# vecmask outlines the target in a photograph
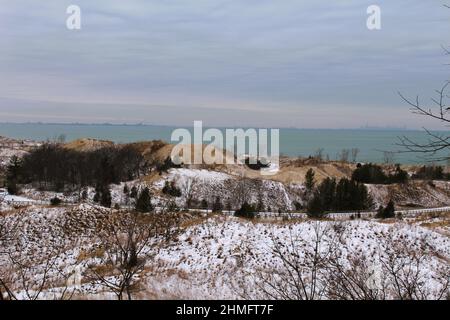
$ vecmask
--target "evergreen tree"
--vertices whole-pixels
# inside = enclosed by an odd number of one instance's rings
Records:
[[[212,211],[215,212],[222,212],[223,208],[222,202],[221,201],[219,197],[217,196],[214,203],[212,207]]]
[[[236,210],[234,215],[237,217],[240,217],[247,218],[251,219],[255,217],[255,208],[246,202],[244,202],[240,209]]]
[[[227,211],[232,211],[232,205],[230,200],[228,200],[226,206]]]
[[[322,210],[324,211],[328,211],[332,210],[335,202],[336,188],[336,180],[333,178],[326,178],[326,179],[322,181],[318,188],[318,194],[320,198],[321,202]]]
[[[62,201],[56,196],[50,199],[50,203],[52,206],[56,206],[60,205]]]
[[[317,218],[322,216],[325,210],[324,210],[320,195],[317,191],[312,198],[310,200],[307,205],[307,212],[308,216],[313,218]]]
[[[101,189],[98,185],[95,189],[95,193],[93,199],[94,202],[98,203],[100,201],[101,197]]]
[[[125,196],[125,204],[128,205],[129,201],[129,195],[130,191],[127,184],[125,184],[123,190],[123,192]]]
[[[165,180],[165,184],[162,190],[163,193],[168,195],[176,197],[180,197],[182,194],[180,189],[176,186],[175,181],[170,181],[172,182],[166,181]]]
[[[207,211],[208,207],[208,203],[206,199],[203,199],[201,202],[201,207],[202,209],[206,209]]]
[[[338,183],[333,179],[327,178],[317,187],[307,205],[307,211],[310,216],[318,217],[324,214],[325,212],[333,210],[339,211],[354,210],[361,210],[370,208],[372,205],[372,200],[365,185],[352,180],[349,180],[345,178],[341,179]]]
[[[18,195],[20,193],[20,189],[16,181],[11,179],[8,179],[6,184],[7,192],[12,195]]]
[[[95,194],[93,200],[94,202],[98,203],[102,206],[109,208],[111,207],[112,201],[111,193],[108,185],[97,185],[95,189]],[[86,191],[86,195],[87,197],[87,193]]]
[[[264,204],[263,201],[261,194],[258,197],[258,201],[256,209],[257,212],[264,212],[265,210]]]
[[[377,210],[377,212],[376,217],[379,218],[383,218],[384,214],[384,207],[381,205],[380,205]]]
[[[389,182],[389,178],[383,171],[381,167],[377,165],[369,163],[358,167],[354,171],[352,175],[352,180],[362,183],[384,184]]]
[[[8,193],[12,195],[16,195],[20,193],[20,188],[18,184],[21,167],[22,162],[21,161],[17,156],[12,156],[9,163],[7,167],[6,178],[6,186]]]
[[[85,189],[82,191],[81,198],[83,201],[86,201],[88,197],[88,193],[87,189]]]
[[[151,196],[150,191],[148,187],[147,187],[142,190],[142,191],[137,198],[135,207],[136,211],[140,212],[144,212],[144,213],[153,211],[153,206],[151,202]]]
[[[133,186],[131,189],[130,194],[130,198],[136,199],[138,194],[138,191],[136,186]]]
[[[407,172],[404,169],[403,171],[398,163],[396,166],[395,174],[389,176],[389,179],[391,183],[405,183],[407,182],[409,177]]]
[[[365,185],[349,179],[343,178],[337,183],[335,201],[332,209],[340,211],[345,210],[361,210],[370,208],[372,205],[372,200],[369,195],[367,188]]]
[[[390,200],[385,208],[384,209],[381,205],[377,211],[377,213],[376,217],[381,219],[394,218],[395,216],[395,209],[394,202],[391,200]]]
[[[313,169],[311,168],[306,172],[305,177],[305,186],[307,191],[310,192],[314,189],[315,183],[315,173]]]
[[[395,209],[394,202],[391,200],[390,200],[387,205],[385,209],[384,210],[384,218],[394,218],[395,216]]]
[[[22,161],[16,156],[12,156],[7,167],[7,178],[8,180],[12,180],[17,182],[19,180],[19,176],[21,168]]]
[[[112,203],[112,199],[110,190],[108,186],[104,186],[101,190],[100,204],[104,207],[109,208],[110,208]]]

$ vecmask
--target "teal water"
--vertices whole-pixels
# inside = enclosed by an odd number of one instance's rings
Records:
[[[364,162],[383,162],[384,156],[382,151],[400,151],[400,147],[396,145],[399,136],[406,136],[418,141],[424,141],[427,137],[423,131],[401,130],[341,129],[337,130],[325,129],[280,129],[280,153],[289,156],[306,156],[314,154],[317,149],[322,148],[324,157],[335,159],[342,149],[358,148],[360,150],[357,160]],[[97,124],[93,125],[75,124],[39,124],[35,123],[23,124],[0,123],[0,136],[6,136],[20,139],[51,140],[62,134],[66,136],[66,141],[86,137],[109,140],[116,142],[128,142],[159,139],[170,142],[171,133],[176,127],[145,125],[105,125]],[[395,153],[394,161],[398,163],[410,164],[427,162],[420,155],[408,153]]]

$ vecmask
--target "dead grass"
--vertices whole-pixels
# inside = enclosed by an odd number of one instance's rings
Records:
[[[91,151],[105,147],[107,147],[114,146],[114,142],[105,140],[94,139],[90,138],[83,138],[81,139],[75,140],[64,145],[65,148],[77,151]]]
[[[104,248],[99,247],[92,250],[83,250],[85,249],[80,250],[80,252],[77,258],[77,263],[91,259],[95,258],[99,258],[103,257],[105,252]]]

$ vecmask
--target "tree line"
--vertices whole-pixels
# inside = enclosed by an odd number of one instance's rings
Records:
[[[68,189],[75,190],[88,186],[95,186],[100,189],[109,184],[117,184],[121,182],[136,179],[148,169],[149,165],[145,160],[141,153],[132,147],[127,145],[121,146],[105,147],[90,151],[77,151],[65,148],[58,144],[46,143],[27,154],[20,159],[16,157],[12,158],[7,168],[7,186],[9,191],[17,191],[17,184],[36,184],[40,189],[60,192]]]
[[[334,178],[326,178],[313,190],[307,205],[307,209],[308,215],[315,217],[319,217],[330,211],[341,211],[348,210],[353,211],[369,209],[373,206],[372,198],[371,198],[365,185],[359,182],[345,178],[343,178],[338,181]]]
[[[370,163],[368,164],[359,164],[352,174],[352,180],[362,183],[381,184],[406,183],[409,177],[407,172],[401,168],[399,164],[396,165],[393,173],[386,174],[380,166],[375,164]]]

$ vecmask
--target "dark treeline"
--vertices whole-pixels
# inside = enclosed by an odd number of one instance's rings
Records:
[[[355,170],[352,175],[352,180],[363,183],[376,184],[406,183],[408,180],[408,173],[400,168],[400,165],[396,165],[394,173],[388,174],[384,173],[383,169],[379,165],[368,163],[370,164],[359,165]]]
[[[19,161],[9,167],[8,179],[18,183],[24,184],[29,183],[38,184],[39,188],[48,190],[61,191],[70,188],[74,189],[89,186],[104,186],[110,184],[115,184],[125,181],[136,179],[142,173],[147,170],[148,166],[141,153],[129,146],[106,147],[91,151],[77,151],[68,149],[56,144],[47,143],[35,149],[26,155]]]
[[[373,204],[372,200],[365,185],[356,181],[343,178],[338,182],[333,178],[326,178],[317,187],[314,191],[312,197],[309,201],[307,211],[310,216],[320,216],[325,213],[331,211],[341,211],[348,210],[352,211],[363,210],[371,208]]]
[[[450,174],[444,172],[444,168],[441,166],[422,166],[422,167],[418,169],[416,173],[414,173],[412,177],[413,179],[432,180],[450,180]]]

